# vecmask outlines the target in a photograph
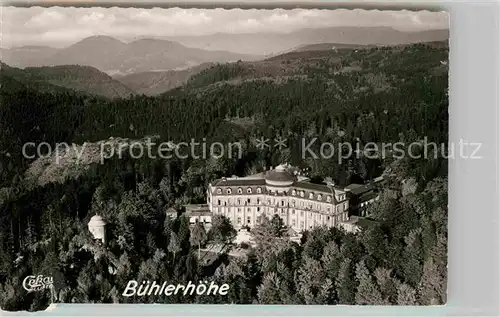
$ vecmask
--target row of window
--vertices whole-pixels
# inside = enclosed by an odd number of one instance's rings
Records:
[[[273,214],[277,214],[278,212],[283,216],[287,215],[286,214],[286,209],[282,208],[273,208],[268,211],[275,213]],[[295,215],[296,214],[296,210],[295,209],[291,209],[291,215]],[[300,212],[300,217],[304,217],[304,212],[302,209]],[[242,208],[237,208],[237,213],[241,213],[242,212]],[[313,213],[309,212],[311,213],[308,213],[308,217],[311,218],[313,217]],[[257,207],[257,213],[259,213],[261,212],[261,208],[259,207]],[[320,214],[316,214],[316,217],[323,216]],[[248,207],[247,212],[251,212],[251,209],[249,208]],[[214,212],[218,212],[217,208]]]
[[[292,196],[294,196],[298,195],[301,197],[305,197],[305,192],[303,191],[298,191],[294,189],[292,191]],[[322,201],[323,198],[322,194],[318,194],[317,193],[316,198],[318,201]],[[248,194],[252,194],[252,188],[248,187],[246,190],[247,195]],[[309,199],[313,199],[315,198],[315,194],[311,192],[310,194],[309,192]],[[262,188],[258,187],[256,190],[257,194],[261,194],[262,192]],[[226,190],[226,194],[232,194],[232,190],[231,188],[227,188]],[[243,193],[243,189],[238,187],[237,191],[238,195]],[[339,195],[339,200],[341,201],[345,199],[345,194],[341,194],[343,195]],[[326,202],[331,202],[331,197],[329,194],[326,198]],[[217,190],[217,194],[222,194],[222,190],[223,189],[219,188]]]
[[[379,196],[375,197],[375,198],[365,202],[361,203],[361,205],[359,206],[363,207],[368,205],[374,202],[375,201],[379,200]]]
[[[320,210],[322,205],[318,204],[308,203],[307,206],[304,203],[304,201],[300,201],[300,204],[297,204],[297,207],[301,207],[304,208]],[[284,200],[280,200],[276,205],[284,207],[292,206],[290,207],[296,207],[296,205],[295,200],[291,200],[291,201],[290,205],[286,204]],[[220,206],[223,204],[225,207],[229,203],[231,206],[232,201],[230,198],[228,203],[225,200],[223,203],[219,198],[217,201],[217,205]],[[273,205],[275,201],[274,199],[268,199],[267,201],[267,205]],[[242,205],[242,200],[238,198],[236,201],[238,203],[235,205]],[[252,199],[248,198],[245,202],[245,205],[250,204]],[[261,205],[261,201],[258,197],[255,204],[260,205]],[[326,206],[326,211],[329,212],[330,210],[330,206]],[[347,202],[345,202],[344,205],[344,210],[347,209]]]
[[[346,221],[347,219],[347,214],[341,216],[336,220],[339,221]],[[246,222],[247,226],[252,224],[252,219],[251,217],[247,217]],[[242,225],[242,218],[238,216],[236,221],[237,225]],[[303,221],[300,221],[300,227],[298,228],[305,229],[305,221],[301,220]],[[297,223],[296,219],[292,219],[291,224],[292,227],[296,227]],[[331,219],[329,215],[325,220],[322,215],[319,219],[322,222],[323,220],[330,221]],[[262,218],[257,216],[256,220],[256,224],[260,224]],[[313,228],[313,225],[310,225],[309,228]],[[316,223],[320,225],[321,223]]]
[[[226,194],[232,194],[232,190],[231,188],[227,188],[226,190]],[[242,194],[243,193],[243,189],[242,188],[238,188],[237,191],[238,194]],[[252,188],[248,187],[246,191],[249,194],[253,193],[252,192]],[[262,193],[262,190],[259,186],[256,191],[258,194]],[[222,189],[220,188],[217,189],[217,194],[222,194]]]

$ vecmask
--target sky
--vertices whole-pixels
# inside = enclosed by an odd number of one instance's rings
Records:
[[[3,7],[0,22],[2,38],[0,46],[6,48],[27,45],[44,45],[56,47],[65,47],[91,35],[107,35],[119,38],[197,35],[220,33],[233,33],[290,32],[304,28],[315,28],[341,26],[389,26],[399,30],[412,31],[431,29],[443,29],[449,27],[448,12],[406,11],[352,10],[340,9],[334,10],[302,9],[286,10],[282,9],[264,10],[253,9],[249,10],[237,9],[204,9],[160,8],[146,9],[113,7],[109,8],[47,7]]]

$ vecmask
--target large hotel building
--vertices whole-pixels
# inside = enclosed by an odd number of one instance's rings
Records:
[[[210,184],[207,191],[207,202],[211,215],[223,215],[230,219],[235,228],[239,229],[246,226],[251,228],[259,224],[263,216],[271,218],[275,215],[279,215],[287,226],[298,232],[310,229],[319,226],[338,226],[349,221],[349,202],[345,191],[332,185],[311,183],[307,178],[300,176],[288,166],[280,165],[274,169],[261,173],[245,177],[222,178]]]

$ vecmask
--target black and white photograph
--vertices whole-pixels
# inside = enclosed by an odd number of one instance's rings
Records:
[[[117,7],[3,6],[1,16],[0,63],[0,308],[5,311],[40,311],[62,304],[196,304],[429,306],[447,304],[448,196],[448,160],[479,156],[480,143],[449,143],[448,85],[449,13],[428,10],[159,8]]]

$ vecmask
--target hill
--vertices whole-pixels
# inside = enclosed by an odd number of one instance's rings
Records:
[[[428,69],[435,70],[443,70],[442,65],[436,59],[439,55],[443,60],[447,59],[448,46],[446,42],[427,42],[429,43],[410,44],[390,46],[372,46],[344,45],[332,51],[330,44],[309,45],[295,51],[268,58],[262,61],[248,62],[242,62],[213,66],[190,78],[187,87],[198,88],[210,86],[216,83],[232,84],[233,85],[256,80],[265,80],[280,84],[292,80],[308,80],[321,77],[328,80],[338,75],[353,73],[353,76],[369,73],[376,77],[381,78],[388,72],[396,71],[393,67],[407,61],[412,50],[428,50],[424,56],[431,59],[435,65]],[[385,80],[379,80],[376,85],[380,85],[379,89],[387,88]],[[424,65],[405,65],[405,68],[415,68],[423,69]],[[402,58],[401,61],[391,61],[390,58]],[[324,47],[329,47],[329,50],[319,50]]]
[[[45,59],[56,53],[58,49],[50,47],[44,46],[25,46],[21,47],[17,47],[9,49],[0,49],[1,56],[3,61],[8,64],[14,67],[19,67],[40,66],[40,61]]]
[[[61,91],[68,89],[93,95],[97,95],[111,98],[122,97],[126,97],[135,92],[119,81],[115,80],[108,75],[92,67],[75,65],[68,65],[48,67],[29,67],[22,69],[12,67],[2,64],[2,81],[11,78],[40,91],[54,92]]]
[[[364,45],[352,44],[332,43],[320,43],[316,44],[304,45],[298,47],[298,48],[293,49],[292,51],[296,52],[313,51],[325,51],[329,50],[348,49],[363,49],[373,47],[375,47],[375,45]]]
[[[3,92],[7,91],[10,93],[14,94],[18,92],[24,91],[27,89],[33,90],[41,92],[54,93],[63,93],[68,91],[67,88],[52,84],[44,80],[39,78],[37,79],[30,76],[29,72],[25,72],[24,70],[18,68],[12,67],[0,61],[0,79],[1,87]]]
[[[184,70],[179,70],[148,72],[143,72],[122,76],[115,76],[114,78],[120,81],[132,89],[137,93],[153,96],[184,85],[191,77],[208,68],[212,65],[208,63],[198,65]]]
[[[5,62],[22,67],[31,66],[81,65],[91,66],[109,74],[126,74],[138,72],[170,70],[186,68],[207,62],[222,62],[257,59],[259,57],[222,51],[208,51],[200,49],[187,47],[173,41],[150,39],[142,39],[129,43],[125,43],[108,36],[93,36],[82,40],[64,49],[54,49],[38,56],[35,54],[26,59],[26,55],[16,55],[14,51],[5,50]]]

